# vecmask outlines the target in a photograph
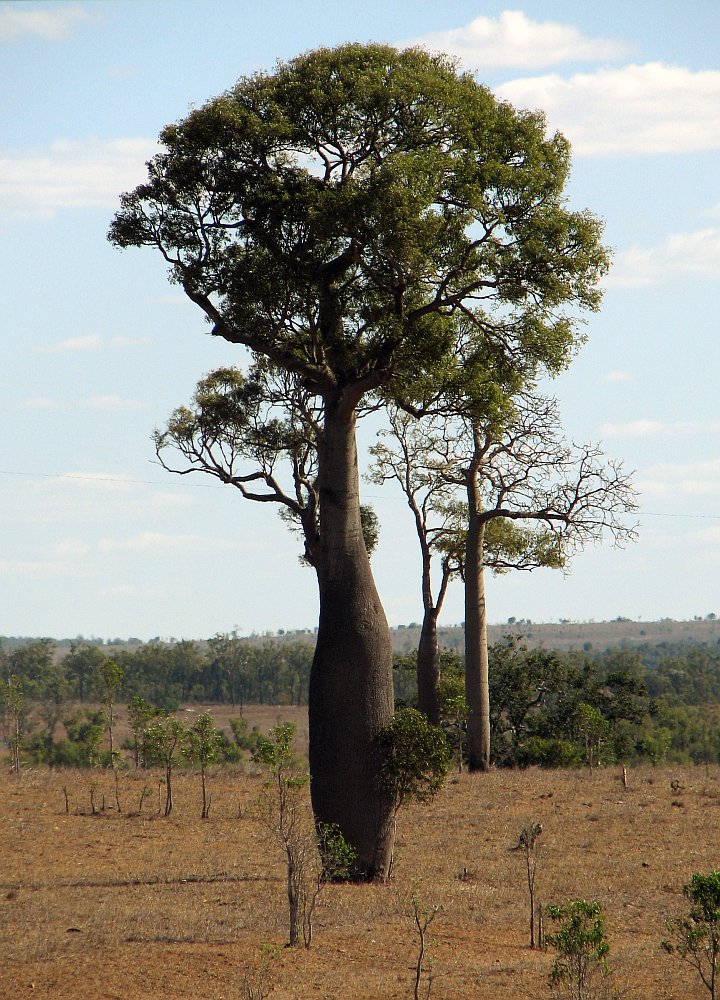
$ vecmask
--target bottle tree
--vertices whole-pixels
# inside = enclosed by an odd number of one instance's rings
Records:
[[[423,373],[429,378],[454,363],[453,345],[460,315],[513,364],[561,369],[576,339],[573,316],[598,304],[597,281],[607,266],[598,221],[588,213],[569,211],[562,196],[569,169],[569,145],[560,134],[548,138],[542,114],[515,111],[442,56],[381,45],[352,44],[306,53],[265,73],[253,74],[160,133],[163,150],[149,162],[147,182],[123,196],[109,235],[116,247],[151,246],[166,259],[172,278],[208,319],[213,334],[300,378],[321,401],[318,445],[320,616],[310,687],[310,759],[312,800],[317,822],[336,825],[357,853],[359,877],[382,878],[388,871],[392,850],[392,799],[378,780],[380,761],[377,736],[393,714],[391,645],[388,626],[373,578],[361,526],[355,429],[359,407],[367,394],[408,395]]]

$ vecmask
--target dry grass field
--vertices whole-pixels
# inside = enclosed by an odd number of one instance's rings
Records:
[[[285,949],[287,914],[282,856],[253,810],[263,779],[252,764],[243,769],[216,769],[209,780],[213,799],[210,819],[201,822],[199,777],[184,770],[176,779],[175,809],[169,818],[158,816],[156,775],[125,773],[118,785],[122,812],[117,811],[112,773],[34,770],[0,777],[0,876],[0,998],[28,996],[78,1000],[150,1000],[161,997],[247,1000],[251,997],[349,999],[412,998],[417,945],[409,898],[443,906],[429,930],[434,1000],[551,997],[547,983],[552,955],[528,948],[527,893],[522,852],[511,850],[522,827],[535,820],[544,824],[536,887],[538,898],[549,904],[576,895],[600,900],[605,910],[617,985],[635,1000],[689,1000],[706,995],[691,971],[660,950],[665,919],[684,909],[680,889],[694,871],[707,872],[720,866],[720,769],[666,767],[632,769],[624,791],[617,769],[554,772],[536,770],[453,776],[434,804],[410,807],[400,813],[394,879],[384,886],[328,886],[320,897],[312,949]],[[266,709],[249,719],[267,726],[294,713],[292,709]],[[138,806],[145,785],[150,790],[139,816]],[[262,968],[266,968],[264,990],[257,989]],[[91,786],[97,812],[90,812]]]

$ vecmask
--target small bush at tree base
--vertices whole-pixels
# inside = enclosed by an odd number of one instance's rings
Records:
[[[407,801],[430,801],[443,785],[450,764],[450,748],[444,732],[438,727],[431,725],[423,714],[412,708],[401,708],[395,714],[389,725],[379,735],[381,754],[381,778],[393,794],[396,810]]]

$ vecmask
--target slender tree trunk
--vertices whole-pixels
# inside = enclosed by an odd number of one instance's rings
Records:
[[[433,599],[431,576],[431,553],[424,524],[413,498],[411,505],[415,515],[416,527],[422,554],[422,593],[424,613],[420,638],[417,653],[417,665],[418,707],[433,725],[440,725],[440,652],[437,634],[437,622],[445,586],[441,590],[441,600],[436,604]]]
[[[437,631],[438,608],[431,606],[425,608],[420,638],[417,653],[417,669],[418,707],[433,725],[439,725],[441,720],[440,691],[440,652]]]
[[[468,528],[465,567],[465,645],[466,699],[468,707],[468,758],[470,770],[488,770],[490,765],[490,721],[487,622],[484,581],[484,538],[485,524],[482,518],[475,470],[467,478],[468,502]]]
[[[379,756],[377,734],[390,722],[393,713],[392,650],[389,629],[375,586],[361,529],[354,413],[339,405],[339,400],[326,399],[324,425],[318,451],[320,490],[320,555],[317,568],[320,596],[320,617],[309,690],[309,751],[313,810],[318,824],[336,824],[357,855],[358,877],[384,880],[389,872],[393,846],[393,801],[378,783]]]

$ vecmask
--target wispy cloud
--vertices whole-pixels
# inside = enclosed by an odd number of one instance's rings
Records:
[[[626,42],[611,39],[586,37],[576,26],[552,21],[532,21],[521,10],[507,10],[497,18],[479,16],[463,27],[428,34],[401,44],[420,45],[434,51],[440,51],[456,56],[467,69],[519,67],[531,70],[564,63],[613,60],[627,55],[630,49]]]
[[[200,490],[187,489],[186,480],[176,476],[165,486],[110,472],[68,472],[62,475],[44,475],[18,477],[12,489],[6,490],[0,497],[0,515],[4,523],[22,524],[29,537],[33,536],[35,525],[55,525],[54,538],[75,537],[78,523],[82,525],[84,542],[97,534],[106,535],[118,524],[130,524],[139,528],[156,523],[162,524],[177,511],[185,512],[200,502]]]
[[[623,423],[606,423],[601,426],[601,434],[605,437],[648,437],[683,435],[703,433],[710,434],[720,433],[720,422],[706,422],[702,423],[689,421],[665,422],[648,419],[639,419]]]
[[[629,382],[632,377],[627,371],[616,370],[607,373],[601,377],[601,382],[611,384]]]
[[[84,578],[96,576],[96,570],[79,562],[65,558],[57,558],[49,560],[17,559],[0,560],[0,576],[6,576],[12,579],[18,578],[43,579],[50,577],[61,577]]]
[[[150,407],[148,401],[123,398],[116,394],[108,394],[75,399],[70,402],[55,400],[48,397],[33,397],[26,400],[23,404],[23,408],[27,410],[38,410],[62,412],[70,412],[80,410],[86,410],[110,412],[137,412],[146,410]]]
[[[117,395],[109,395],[93,396],[78,402],[79,408],[102,411],[124,412],[129,411],[139,411],[148,409],[149,404],[145,401],[138,400],[126,399]]]
[[[565,78],[558,74],[512,80],[495,88],[498,95],[519,107],[545,110],[551,129],[560,129],[572,142],[574,153],[581,156],[680,154],[720,148],[720,115],[716,112],[720,101],[720,71],[694,71],[681,67],[655,62],[642,65],[630,65],[620,68],[603,68],[591,73],[581,73]]]
[[[0,42],[26,36],[32,36],[52,40],[59,40],[69,37],[74,27],[80,22],[89,20],[91,16],[87,10],[78,5],[59,5],[52,7],[36,7],[14,3],[0,5]]]
[[[720,495],[720,458],[692,463],[663,463],[648,467],[642,471],[639,477],[638,487],[644,496],[670,497],[689,496],[699,497]]]
[[[651,248],[632,248],[617,254],[612,268],[605,282],[608,287],[645,287],[657,284],[674,275],[685,275],[713,281],[720,280],[720,228],[710,227],[696,232],[672,234],[660,244]]]
[[[146,337],[133,338],[122,336],[117,336],[110,338],[103,337],[97,334],[68,338],[37,350],[42,353],[68,353],[100,350],[105,349],[128,349],[147,345],[151,340]]]
[[[195,534],[169,534],[157,532],[142,532],[136,535],[123,539],[104,538],[99,543],[99,549],[104,552],[129,551],[174,553],[181,552],[201,552],[234,551],[246,549],[254,546],[231,539]]]
[[[118,599],[129,598],[154,599],[159,598],[180,598],[192,593],[192,587],[182,586],[174,584],[170,585],[162,583],[157,585],[145,584],[132,584],[116,585],[100,588],[98,592],[102,597]]]
[[[54,217],[60,210],[101,208],[108,209],[118,206],[120,193],[134,187],[145,178],[145,163],[157,149],[155,141],[143,138],[123,138],[112,140],[57,140],[44,149],[26,150],[7,150],[0,152],[0,205],[9,217],[45,219]]]

